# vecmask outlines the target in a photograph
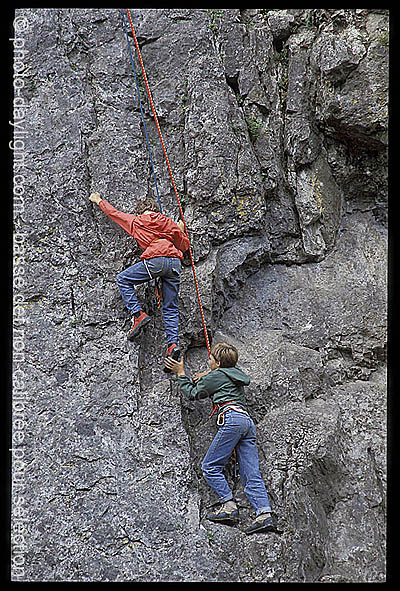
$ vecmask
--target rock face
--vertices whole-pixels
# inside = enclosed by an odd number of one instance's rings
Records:
[[[200,463],[215,432],[209,402],[185,402],[174,380],[162,372],[165,343],[162,319],[150,287],[139,287],[144,309],[154,317],[137,342],[127,342],[128,318],[114,278],[140,256],[134,241],[87,199],[96,190],[122,211],[133,212],[136,201],[155,192],[121,14],[118,9],[18,9],[14,55],[26,67],[20,95],[24,120],[23,201],[15,194],[14,224],[19,238],[14,270],[24,268],[24,280],[16,285],[15,335],[23,336],[23,344],[14,358],[13,499],[14,514],[12,580],[40,581],[239,582],[383,582],[386,576],[386,352],[388,11],[383,9],[135,9],[131,11],[175,180],[184,207],[207,324],[213,343],[227,339],[239,348],[239,366],[253,378],[246,394],[257,427],[261,470],[282,533],[247,536],[242,531],[254,515],[240,484],[227,469],[241,513],[239,528],[209,523],[203,516],[217,500],[201,476]],[[180,332],[188,374],[207,367],[207,354],[190,266],[184,266],[180,296]],[[165,213],[177,220],[179,212],[148,101],[141,93],[147,128]]]

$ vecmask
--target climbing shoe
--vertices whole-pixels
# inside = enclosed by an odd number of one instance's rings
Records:
[[[222,523],[226,525],[235,525],[238,523],[239,513],[235,502],[231,500],[224,503],[221,506],[216,512],[207,514],[205,519],[218,523]]]
[[[137,336],[142,329],[151,319],[149,316],[142,311],[141,310],[139,315],[132,318],[133,323],[131,328],[127,334],[127,337],[130,341],[137,337]]]
[[[260,532],[261,533],[273,532],[277,532],[277,529],[271,514],[260,514],[255,520],[249,527],[244,530],[247,535]]]
[[[178,345],[174,343],[173,343],[169,345],[168,346],[166,354],[166,357],[170,357],[176,361],[180,359],[181,355],[181,351]],[[166,373],[172,373],[172,371],[164,366],[163,371]]]

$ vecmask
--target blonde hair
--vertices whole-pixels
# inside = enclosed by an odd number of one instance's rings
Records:
[[[214,358],[220,365],[220,367],[234,367],[238,360],[238,350],[233,345],[225,343],[218,343],[213,346],[211,350],[211,354]]]

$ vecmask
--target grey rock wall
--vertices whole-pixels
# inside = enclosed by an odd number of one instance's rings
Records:
[[[386,574],[386,337],[388,64],[389,16],[385,9],[131,9],[174,178],[184,207],[211,342],[223,339],[238,345],[240,366],[252,376],[247,399],[257,427],[261,470],[278,519],[280,534],[245,535],[242,530],[254,516],[240,483],[227,471],[240,506],[241,522],[237,529],[208,522],[203,515],[217,500],[201,476],[200,463],[215,432],[209,402],[189,403],[182,398],[175,381],[162,372],[165,344],[162,319],[150,288],[139,288],[144,307],[154,318],[138,341],[127,342],[128,318],[115,282],[116,275],[139,258],[135,242],[87,200],[91,191],[98,191],[121,211],[132,212],[137,200],[155,192],[120,11],[116,9],[27,9],[15,11],[28,26],[17,34],[23,39],[25,131],[24,201],[15,208],[15,231],[23,237],[25,274],[14,316],[17,331],[23,323],[24,353],[15,357],[14,420],[23,416],[23,440],[16,439],[22,423],[13,427],[13,476],[14,522],[19,523],[18,503],[24,504],[23,540],[14,538],[12,579],[32,581],[251,582],[384,582]],[[188,373],[207,368],[207,354],[190,266],[184,266],[180,296],[180,332]],[[178,209],[148,101],[142,94],[148,132],[165,212],[177,220]]]

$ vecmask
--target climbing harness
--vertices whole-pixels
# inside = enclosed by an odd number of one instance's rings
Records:
[[[236,405],[232,404],[223,410],[218,416],[217,421],[217,425],[220,426],[224,424],[224,416],[227,411],[231,409],[237,411],[235,412],[240,412],[247,415],[249,414],[240,407]]]
[[[150,280],[153,280],[153,277],[150,272],[148,266],[146,262],[146,259],[143,259],[143,263],[150,278]]]
[[[155,285],[154,287],[157,304],[159,310],[161,309],[162,297],[162,287],[161,280],[158,278],[156,278],[155,281]]]
[[[163,138],[156,111],[154,105],[138,42],[136,36],[129,8],[125,9],[129,22],[145,85],[149,101],[159,136],[164,155],[181,216],[184,226],[185,233],[188,237],[188,231],[181,203],[179,197]],[[126,22],[123,9],[121,11],[123,22],[128,45],[131,63],[136,85],[142,119],[144,127],[148,151],[149,151],[154,180],[156,185],[156,190],[161,212],[162,212],[161,199],[160,201],[158,190],[153,161],[151,155],[150,145],[148,139],[147,129],[145,123],[144,114],[140,97],[140,93],[128,33]],[[195,268],[190,242],[188,250],[189,253],[194,281],[204,333],[207,348],[209,357],[211,357],[211,352],[207,330],[200,294]]]
[[[154,290],[157,303],[157,306],[159,310],[161,309],[162,295],[162,286],[161,281],[159,277],[153,277],[150,271],[146,262],[146,259],[143,259],[143,263],[149,276],[150,280],[150,281],[154,281]],[[159,239],[156,239],[151,242],[154,242]]]
[[[230,404],[231,404],[235,401],[229,401],[227,402],[218,404],[214,403],[213,405],[211,414],[210,414],[209,418],[213,418],[212,417],[215,413],[216,412],[223,406]]]
[[[217,423],[218,426],[222,426],[224,423],[224,416],[227,411],[231,409],[235,410],[235,411],[244,413],[244,414],[248,415],[248,413],[233,401],[228,401],[219,404],[217,403],[213,403],[212,411],[209,417],[210,419],[218,410]],[[219,410],[222,407],[224,407],[220,413]]]

